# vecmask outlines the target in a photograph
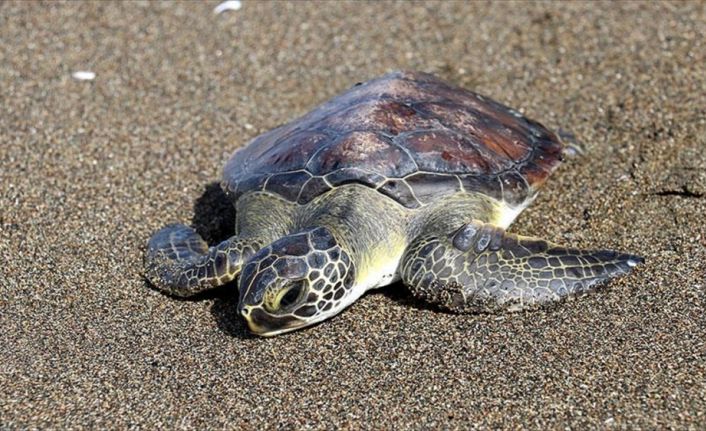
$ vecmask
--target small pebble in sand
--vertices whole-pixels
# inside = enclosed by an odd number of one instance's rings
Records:
[[[231,10],[237,11],[241,9],[242,5],[241,1],[237,0],[229,0],[221,3],[217,6],[213,10],[215,14],[219,14],[226,11]]]
[[[72,73],[72,77],[77,80],[91,80],[95,79],[96,75],[94,72],[90,71],[77,71]]]

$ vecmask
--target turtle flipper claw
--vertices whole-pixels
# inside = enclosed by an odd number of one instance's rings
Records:
[[[145,263],[145,274],[150,282],[162,291],[173,295],[185,297],[194,295],[200,292],[226,283],[232,280],[238,275],[244,259],[254,253],[254,245],[249,245],[234,237],[210,248],[193,228],[179,224],[172,224],[165,227],[154,233],[148,242]]]

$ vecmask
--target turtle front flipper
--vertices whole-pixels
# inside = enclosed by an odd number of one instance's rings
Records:
[[[510,234],[495,226],[476,221],[465,225],[449,235],[428,235],[419,238],[411,244],[403,260],[400,276],[415,296],[452,311],[465,312],[508,310],[512,311],[535,307],[557,301],[576,294],[587,293],[606,280],[630,272],[633,267],[643,262],[641,257],[607,250],[587,251],[564,247],[540,239]]]
[[[219,286],[233,280],[240,272],[242,265],[258,248],[256,244],[233,237],[211,248],[193,228],[179,224],[165,226],[154,234],[149,241],[145,262],[145,274],[149,281],[159,289],[170,294],[184,297],[191,296],[208,289]]]

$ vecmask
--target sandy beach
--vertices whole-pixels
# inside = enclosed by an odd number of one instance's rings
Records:
[[[705,429],[706,425],[706,9],[705,2],[538,3],[424,2],[367,3],[243,2],[240,9],[214,14],[218,2],[61,2],[0,2],[0,429],[262,429],[524,429]],[[211,242],[232,232],[234,213],[217,186],[223,164],[231,153],[257,135],[298,116],[350,86],[395,69],[423,70],[505,103],[552,128],[571,131],[586,149],[585,155],[565,162],[510,230],[584,248],[611,248],[643,255],[647,263],[595,293],[546,310],[508,314],[455,315],[439,312],[411,299],[400,283],[365,296],[338,317],[309,329],[270,339],[252,338],[236,314],[237,290],[234,284],[190,301],[167,297],[149,286],[142,274],[145,243],[153,231],[172,221],[193,224]]]

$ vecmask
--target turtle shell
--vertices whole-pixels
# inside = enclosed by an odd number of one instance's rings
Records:
[[[275,193],[288,200],[304,204],[335,187],[350,183],[366,184],[411,209],[423,206],[445,195],[459,191],[480,192],[513,205],[520,204],[533,194],[560,162],[563,147],[557,135],[512,109],[483,96],[448,84],[429,74],[414,72],[394,72],[355,86],[294,121],[254,138],[248,145],[234,153],[224,168],[223,188],[236,200],[245,193],[260,191]]]

